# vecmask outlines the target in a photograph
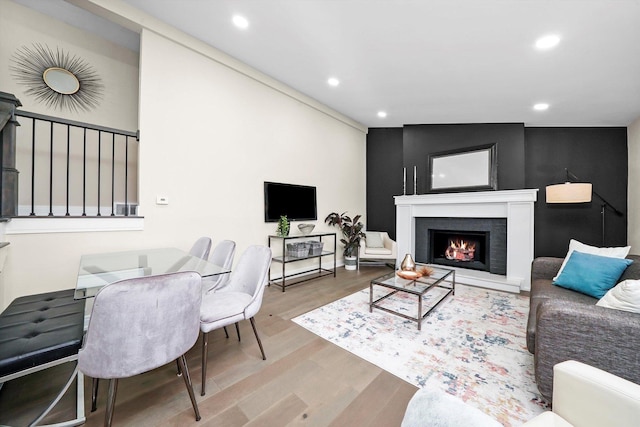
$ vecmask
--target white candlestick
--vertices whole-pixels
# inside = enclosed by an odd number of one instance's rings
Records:
[[[417,166],[414,166],[414,195],[418,194],[417,193]]]
[[[407,167],[403,168],[403,195],[406,195],[406,168]]]

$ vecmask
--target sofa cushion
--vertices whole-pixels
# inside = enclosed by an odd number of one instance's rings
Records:
[[[365,250],[365,254],[370,255],[392,255],[392,250],[382,247],[384,248],[379,248],[375,247],[373,248],[367,247]]]
[[[570,301],[588,305],[595,305],[598,300],[588,295],[576,292],[572,290],[552,285],[552,281],[548,279],[534,279],[531,284],[530,303],[530,308],[527,326],[527,347],[530,353],[535,353],[536,312],[539,305],[543,302],[548,300],[561,301]]]
[[[606,256],[595,255],[574,250],[564,268],[553,284],[570,289],[598,298],[602,298],[606,292],[614,286],[625,270],[633,261],[626,259],[614,258]]]
[[[627,267],[627,268],[621,277],[620,276],[619,282],[630,279],[640,279],[640,255],[629,255],[625,258],[635,261],[631,265]]]
[[[640,280],[633,280],[629,279],[621,282],[607,292],[602,299],[600,299],[596,305],[614,309],[632,312],[636,313],[640,313]]]
[[[77,354],[82,344],[85,308],[85,300],[74,300],[74,289],[64,290],[20,297],[14,300],[0,315],[0,377],[45,364]]]
[[[631,246],[621,247],[599,247],[587,245],[571,238],[569,245],[569,249],[557,274],[554,278],[556,281],[565,267],[572,253],[576,250],[585,253],[616,258],[625,258],[628,254],[630,250]]]
[[[372,232],[366,231],[368,232],[365,232],[366,247],[369,248],[383,248],[384,246],[382,236],[380,232]]]

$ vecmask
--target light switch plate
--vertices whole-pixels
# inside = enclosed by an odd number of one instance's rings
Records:
[[[157,196],[156,199],[156,204],[159,205],[167,205],[169,204],[169,200],[168,197],[164,196]]]

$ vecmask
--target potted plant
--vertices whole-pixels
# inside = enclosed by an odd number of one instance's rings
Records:
[[[343,256],[345,257],[345,270],[356,270],[356,256],[359,249],[361,239],[366,237],[362,230],[364,226],[359,220],[362,215],[358,215],[352,218],[346,215],[346,211],[339,215],[336,211],[328,215],[325,219],[326,224],[339,227],[342,233],[343,237],[340,241],[344,246]]]
[[[277,236],[284,237],[288,236],[289,234],[290,227],[290,223],[286,215],[281,215],[279,220],[278,220],[276,232]]]

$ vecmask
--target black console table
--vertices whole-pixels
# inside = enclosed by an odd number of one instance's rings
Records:
[[[336,233],[313,233],[306,235],[294,235],[284,236],[268,235],[268,246],[272,249],[272,242],[281,241],[281,255],[272,256],[272,263],[281,263],[281,276],[277,278],[271,279],[271,268],[269,271],[269,284],[273,284],[281,286],[284,293],[286,287],[322,277],[331,274],[336,277],[336,256],[337,242]],[[333,247],[327,248],[323,246],[322,251],[318,254],[309,255],[297,257],[291,256],[287,256],[286,248],[288,243],[295,241],[313,240],[325,243],[330,243],[322,239],[330,236],[333,240]],[[286,272],[286,264],[315,258],[319,261],[317,267],[310,268],[300,272],[288,274]],[[322,259],[326,256],[333,256],[333,269],[327,269],[322,267]],[[287,279],[305,275],[309,276],[296,281],[287,283]],[[316,273],[312,275],[308,275],[308,273]]]

